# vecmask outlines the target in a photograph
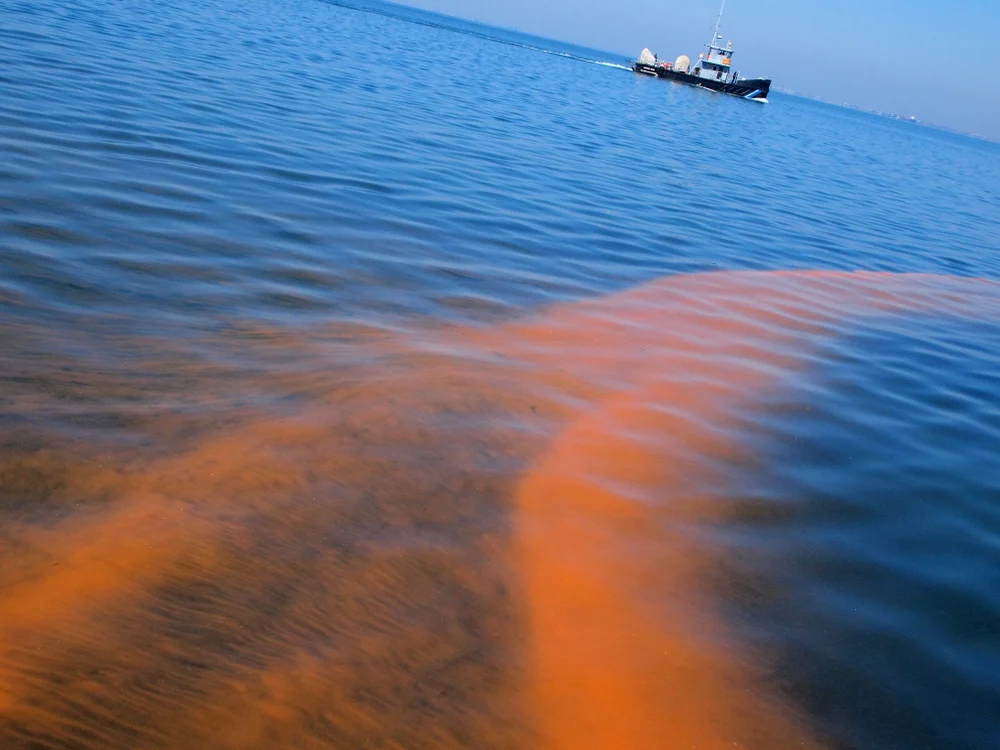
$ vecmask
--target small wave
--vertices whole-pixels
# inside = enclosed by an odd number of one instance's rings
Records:
[[[531,50],[590,64],[624,70],[632,70],[627,66],[622,64],[588,58],[560,51],[526,45],[518,44],[510,42],[511,46],[519,46]]]

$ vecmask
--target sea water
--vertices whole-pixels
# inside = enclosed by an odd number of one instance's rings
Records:
[[[1000,145],[773,92],[768,106],[632,74],[619,56],[371,0],[288,0],[53,3],[7,2],[0,22],[0,746],[5,748],[278,747],[668,747],[988,748],[1000,746]]]

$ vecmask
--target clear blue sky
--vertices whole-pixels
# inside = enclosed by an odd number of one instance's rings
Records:
[[[923,120],[1000,139],[1000,0],[728,0],[722,33],[738,50],[734,62],[744,74],[771,76],[776,86],[812,96],[910,116]],[[635,57],[646,45],[666,59],[685,53],[694,57],[708,38],[719,8],[720,0],[438,0],[400,0],[411,5]]]

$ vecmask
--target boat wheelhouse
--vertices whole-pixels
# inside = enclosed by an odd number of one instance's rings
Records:
[[[731,67],[733,51],[731,40],[726,48],[719,46],[713,43],[705,45],[709,51],[700,55],[698,64],[694,71],[694,75],[710,80],[725,81],[735,80],[735,74],[731,74]],[[720,40],[721,38],[716,31],[716,38],[713,42]]]

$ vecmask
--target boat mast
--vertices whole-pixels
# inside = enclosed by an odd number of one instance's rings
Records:
[[[721,26],[721,22],[725,8],[726,0],[722,0],[722,4],[715,29],[712,36],[711,46],[715,46],[719,38],[719,34],[718,33]]]

